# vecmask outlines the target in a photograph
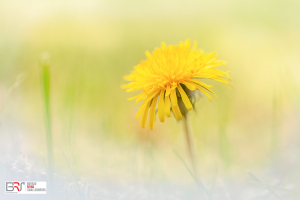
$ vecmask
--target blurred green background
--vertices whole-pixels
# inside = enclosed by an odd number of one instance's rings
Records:
[[[140,61],[146,58],[144,53],[147,49],[151,52],[163,42],[175,45],[187,38],[198,41],[198,47],[206,52],[216,51],[219,59],[227,61],[227,67],[232,79],[229,86],[209,81],[204,82],[212,84],[219,99],[211,102],[203,96],[196,105],[197,112],[190,113],[191,124],[195,141],[197,159],[201,174],[209,180],[217,173],[229,174],[233,177],[244,177],[246,170],[261,170],[275,162],[293,163],[300,155],[299,115],[300,103],[299,83],[300,65],[300,1],[293,0],[283,1],[240,1],[236,0],[222,1],[117,1],[74,1],[0,0],[0,69],[1,143],[2,161],[9,157],[15,157],[21,152],[31,158],[43,168],[42,154],[46,156],[46,144],[42,80],[42,69],[39,63],[40,53],[47,51],[51,58],[50,70],[51,76],[51,111],[56,169],[68,172],[68,168],[62,157],[61,149],[65,152],[76,174],[87,177],[103,177],[111,179],[122,179],[192,181],[186,169],[173,151],[179,152],[188,162],[181,124],[172,117],[161,123],[157,120],[154,132],[140,128],[139,119],[134,118],[139,106],[125,99],[135,95],[120,88],[125,82],[123,76],[129,74]],[[23,80],[16,83],[18,75]]]

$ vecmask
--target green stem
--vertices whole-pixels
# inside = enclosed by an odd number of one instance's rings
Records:
[[[53,146],[52,133],[51,124],[50,105],[50,81],[49,66],[47,65],[43,65],[43,78],[44,96],[45,112],[45,116],[46,134],[47,147],[48,159],[48,166],[52,171],[53,169],[53,159],[54,161],[53,152]]]
[[[187,113],[183,114],[183,123],[185,139],[186,139],[187,149],[191,162],[192,167],[194,176],[193,177],[196,181],[201,187],[204,191],[210,200],[211,199],[213,198],[209,192],[205,187],[201,181],[200,182],[199,175],[197,166],[197,162],[195,157],[193,140],[190,125],[189,127],[189,123]]]
[[[53,187],[54,187],[53,180],[53,170],[54,162],[53,145],[52,134],[51,123],[50,102],[50,83],[49,62],[49,55],[45,53],[41,57],[42,72],[43,84],[44,99],[45,113],[45,119],[46,137],[47,153],[48,179],[50,187],[50,190],[55,191]],[[55,194],[50,191],[51,195],[52,195]]]
[[[183,118],[184,133],[186,141],[188,153],[190,158],[193,170],[196,177],[198,177],[198,171],[196,165],[196,161],[194,153],[194,146],[192,142],[192,136],[190,130],[189,123],[188,125],[188,120],[186,115],[184,115]]]

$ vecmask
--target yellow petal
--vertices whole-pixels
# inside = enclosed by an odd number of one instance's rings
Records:
[[[121,89],[122,87],[123,89],[132,87],[133,84],[131,83],[125,85],[121,85]]]
[[[177,119],[177,120],[181,120],[182,118],[182,114],[181,113],[178,104],[177,106],[173,106],[172,104],[172,110],[174,114]]]
[[[167,47],[165,43],[163,41],[161,45],[162,49],[163,50],[167,49]]]
[[[131,89],[127,89],[126,92],[130,92],[136,90],[133,88],[129,88]]]
[[[218,101],[218,96],[211,90],[210,89],[203,86],[200,86],[212,93],[217,99]]]
[[[206,63],[212,60],[216,54],[216,52],[213,52],[211,53],[210,54],[208,53],[203,56],[203,62]]]
[[[172,90],[171,91],[170,97],[171,99],[172,110],[175,116],[179,121],[180,119],[181,121],[182,117],[177,101],[176,89]]]
[[[173,90],[172,89],[170,94],[171,102],[172,106],[178,106],[177,102],[176,89]]]
[[[227,67],[227,62],[225,61],[217,60],[219,61],[214,63],[218,65],[218,66],[222,66],[222,65],[226,67]]]
[[[208,97],[211,102],[212,100],[212,99],[210,95],[202,88],[199,86],[198,89]]]
[[[162,122],[166,121],[165,120],[165,113],[164,98],[164,91],[166,90],[161,90],[158,104],[158,112],[159,120]]]
[[[199,86],[207,90],[213,94],[217,99],[218,101],[218,98],[216,94],[210,89],[207,87],[213,87],[202,82],[197,80],[191,79],[190,81],[194,82],[195,83],[201,85]]]
[[[138,118],[141,114],[143,112],[144,106],[146,106],[148,102],[151,102],[152,98],[159,93],[159,90],[156,90],[154,91],[147,96],[147,97],[142,104],[137,114],[136,113],[136,118]]]
[[[178,85],[178,89],[184,104],[185,104],[185,105],[187,109],[188,110],[192,110],[193,108],[191,103],[187,95],[180,85],[179,83]]]
[[[201,91],[203,93],[208,97],[211,102],[212,100],[211,96],[207,93],[205,89],[204,89],[200,86],[192,82],[189,83],[193,84],[196,88],[197,86],[197,89]]]
[[[139,102],[147,97],[147,95],[144,91],[142,94],[144,95],[142,95],[138,98],[136,99],[135,103],[138,104]]]
[[[194,41],[192,49],[192,51],[196,51],[197,47],[197,41]]]
[[[189,50],[191,45],[190,39],[186,39],[185,44],[185,45]]]
[[[153,98],[152,102],[149,115],[149,122],[148,126],[149,124],[149,129],[152,130],[154,129],[155,119],[155,113],[156,105],[159,94],[158,94]]]
[[[161,91],[159,90],[155,90],[149,94],[143,103],[142,106],[148,102],[146,101],[149,101],[153,99],[155,95],[156,95]]]
[[[130,75],[124,76],[123,77],[124,80],[131,81],[133,80],[133,75],[131,73]]]
[[[188,89],[193,91],[197,89],[194,85],[193,85],[188,82],[184,81],[182,82]]]
[[[145,53],[148,58],[151,58],[152,55],[151,54],[149,51],[146,51]]]
[[[216,77],[212,78],[210,78],[217,81],[222,82],[228,85],[229,85],[229,83],[221,78]]]
[[[149,101],[143,109],[143,112],[140,123],[141,123],[141,127],[144,128],[146,127],[147,118],[149,107],[151,101]]]
[[[169,95],[167,96],[166,94],[165,99],[165,112],[167,117],[171,117],[170,108],[170,96]]]
[[[192,79],[188,80],[191,81],[199,85],[206,87],[207,88],[212,87],[214,86],[208,85],[198,80]]]
[[[145,104],[141,106],[137,113],[135,117],[136,119],[139,118],[139,117],[142,113],[143,112],[145,107],[147,104]],[[145,102],[145,101],[144,100],[144,102]]]
[[[170,88],[169,84],[167,87],[165,96],[169,96],[171,91]]]
[[[141,93],[133,97],[126,99],[128,100],[132,100],[139,97],[144,95],[144,92]]]

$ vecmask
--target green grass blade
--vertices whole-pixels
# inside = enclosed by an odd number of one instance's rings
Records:
[[[50,102],[50,78],[49,65],[50,67],[49,60],[49,54],[45,52],[41,54],[40,59],[41,57],[40,62],[42,67],[42,71],[43,91],[44,102],[45,116],[45,120],[46,136],[47,156],[47,163],[48,169],[47,169],[49,181],[50,188],[50,194],[54,194],[55,188],[54,190],[53,177],[54,156],[53,153],[53,143],[52,136],[51,123]],[[51,188],[53,192],[54,193],[51,193]]]
[[[255,181],[259,183],[263,184],[267,185],[266,184],[262,182],[264,181],[262,181],[251,172],[248,172],[248,173]],[[282,198],[271,188],[272,187],[266,186],[266,190],[267,189],[275,196],[279,199],[282,200]]]
[[[267,187],[277,190],[285,191],[286,192],[300,194],[300,192],[298,191],[291,190],[275,186],[274,186],[260,182],[256,181],[249,181],[249,183],[255,184],[261,186]]]
[[[209,192],[205,187],[201,181],[197,178],[187,164],[183,158],[177,151],[173,150],[175,154],[184,165],[188,171],[189,173],[197,184],[206,194],[209,198],[210,199],[212,199],[212,195]]]
[[[63,151],[62,149],[61,151],[68,165],[70,171],[75,182],[77,188],[78,194],[80,199],[85,199],[83,194],[78,184],[78,182],[75,175],[72,170],[67,158],[64,152]]]

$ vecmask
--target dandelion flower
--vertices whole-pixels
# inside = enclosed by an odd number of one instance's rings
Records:
[[[224,72],[215,68],[219,66],[225,65],[225,61],[217,61],[215,56],[217,52],[202,54],[202,50],[196,50],[197,46],[195,41],[191,50],[191,41],[187,39],[184,44],[182,41],[179,45],[170,45],[168,46],[163,42],[160,48],[155,49],[153,53],[146,51],[147,58],[134,68],[134,70],[130,75],[125,76],[125,80],[132,81],[126,85],[122,85],[122,88],[129,88],[125,91],[129,92],[137,90],[141,90],[141,93],[127,100],[131,100],[136,99],[136,104],[143,100],[144,100],[136,116],[137,119],[141,115],[141,127],[145,128],[149,111],[149,129],[154,130],[156,104],[158,108],[158,117],[161,122],[164,122],[166,116],[171,118],[171,110],[176,118],[181,121],[182,117],[182,112],[178,103],[182,101],[188,111],[193,110],[193,105],[191,102],[191,91],[199,90],[208,97],[211,102],[212,99],[208,92],[215,94],[210,88],[213,87],[200,81],[202,79],[210,79],[229,84],[224,78],[230,79],[229,78],[228,72]]]

